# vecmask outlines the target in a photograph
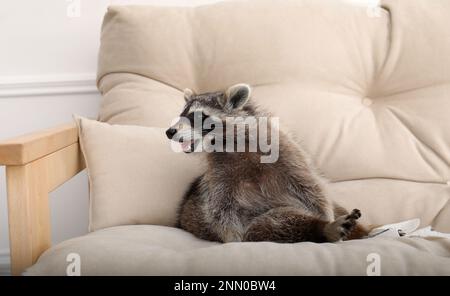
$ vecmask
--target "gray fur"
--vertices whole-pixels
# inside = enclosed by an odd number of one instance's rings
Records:
[[[279,139],[279,160],[274,163],[260,163],[261,151],[253,152],[225,152],[205,153],[208,165],[207,171],[194,182],[185,196],[179,210],[178,226],[203,239],[224,242],[251,241],[298,242],[302,241],[325,242],[332,242],[350,238],[361,238],[368,232],[355,221],[361,216],[359,210],[354,210],[349,214],[341,207],[332,204],[328,198],[326,181],[319,175],[304,151],[286,135],[280,132]],[[188,93],[186,106],[180,116],[185,116],[196,110],[201,110],[209,116],[214,116],[222,120],[227,116],[261,116],[266,114],[258,111],[254,104],[247,97],[243,104],[236,95],[250,95],[250,89],[238,89],[246,85],[237,85],[224,92],[217,92],[199,95]],[[234,95],[233,104],[230,105],[230,92]]]

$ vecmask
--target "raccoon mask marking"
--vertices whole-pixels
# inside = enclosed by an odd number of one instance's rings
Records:
[[[226,118],[241,117],[246,117],[255,113],[251,106],[245,106],[251,95],[251,87],[245,84],[238,84],[231,87],[224,92],[214,92],[197,95],[190,89],[184,89],[184,97],[186,104],[178,119],[166,132],[167,137],[172,140],[181,143],[182,150],[186,153],[196,152],[200,145],[209,144],[204,142],[205,137],[214,142],[216,137],[224,138],[224,130],[219,130],[213,134],[215,125],[225,126]]]

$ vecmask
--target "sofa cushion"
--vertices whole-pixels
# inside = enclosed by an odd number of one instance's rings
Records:
[[[268,242],[238,243],[229,243],[223,244],[201,240],[182,230],[171,227],[138,225],[139,226],[120,226],[96,231],[84,236],[68,240],[47,250],[39,259],[37,263],[26,271],[24,275],[65,275],[68,265],[67,256],[74,253],[79,255],[80,261],[81,275],[360,275],[365,276],[374,257],[378,257],[381,275],[450,275],[450,240],[442,238],[377,238],[349,241],[333,244],[329,243],[321,244],[307,242],[291,244],[281,244]]]
[[[79,117],[75,117],[79,127],[80,143],[85,158],[90,184],[90,213],[89,230],[93,231],[102,228],[119,225],[142,224],[175,225],[176,221],[176,212],[180,201],[191,182],[202,173],[203,167],[196,157],[188,157],[183,153],[174,153],[163,129],[147,127],[111,125]]]
[[[139,6],[111,7],[105,17],[99,59],[98,86],[104,96],[99,116],[100,120],[115,123],[167,127],[172,119],[179,114],[183,101],[180,90],[186,87],[202,92],[224,89],[235,83],[244,82],[252,84],[254,100],[281,120],[281,127],[295,136],[325,175],[334,183],[341,182],[339,198],[352,208],[353,204],[374,205],[366,207],[373,224],[390,224],[393,215],[373,212],[390,205],[400,216],[419,217],[441,230],[448,230],[450,223],[450,123],[448,115],[450,108],[450,49],[450,1],[410,0],[384,0],[381,7],[375,11],[343,1],[315,0],[263,0],[225,2],[192,8]]]

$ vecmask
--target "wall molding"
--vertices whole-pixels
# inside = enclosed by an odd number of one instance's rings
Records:
[[[79,94],[93,94],[98,93],[96,85],[96,75],[92,73],[84,73],[82,74],[72,74],[50,75],[22,76],[0,76],[0,98],[30,97],[39,96],[70,95]]]
[[[10,275],[10,256],[9,249],[0,249],[0,276],[5,276]]]

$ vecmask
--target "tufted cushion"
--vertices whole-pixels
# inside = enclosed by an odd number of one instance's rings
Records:
[[[138,6],[110,7],[105,17],[102,31],[98,76],[98,86],[104,96],[99,116],[100,120],[115,123],[167,127],[171,119],[179,113],[183,104],[181,89],[188,87],[199,93],[223,89],[234,83],[245,82],[254,86],[253,98],[262,106],[280,118],[283,128],[293,133],[311,155],[321,170],[331,181],[332,197],[349,207],[361,207],[366,223],[384,224],[420,216],[423,224],[431,224],[441,231],[450,231],[450,19],[450,0],[385,0],[381,10],[375,12],[340,1],[312,0],[263,0],[226,2],[192,8]]]

